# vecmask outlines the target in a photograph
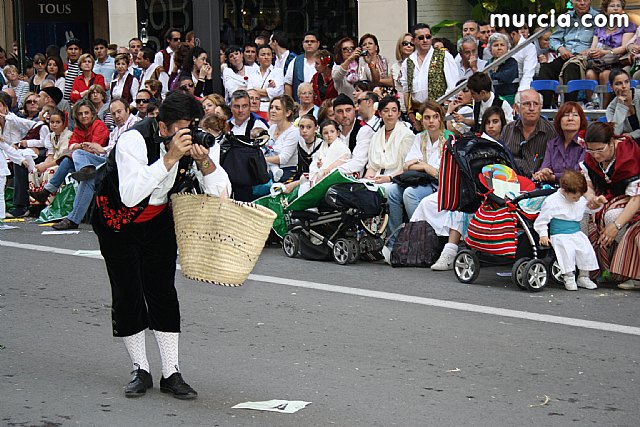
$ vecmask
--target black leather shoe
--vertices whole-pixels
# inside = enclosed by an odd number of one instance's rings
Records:
[[[71,178],[75,179],[77,181],[85,181],[94,178],[96,173],[96,167],[92,165],[88,165],[88,166],[83,167],[76,172],[70,174]]]
[[[176,398],[185,400],[189,399],[193,399],[197,397],[197,392],[186,383],[179,372],[176,372],[166,379],[163,376],[160,381],[160,388],[161,392],[166,393],[171,393]]]
[[[129,398],[138,397],[145,395],[147,390],[153,387],[152,378],[151,374],[146,371],[141,369],[137,369],[132,372],[133,376],[132,380],[129,382],[125,388],[125,396]]]
[[[34,191],[29,191],[28,193],[30,197],[31,197],[38,202],[42,204],[45,204],[51,194],[48,190],[44,189],[40,189],[42,190]]]
[[[52,226],[53,229],[58,230],[67,230],[76,229],[80,226],[67,218],[64,218],[63,220],[56,224]]]

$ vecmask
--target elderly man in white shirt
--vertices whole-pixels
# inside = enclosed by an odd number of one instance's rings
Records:
[[[479,41],[472,36],[468,35],[458,40],[457,45],[458,54],[455,59],[458,68],[460,79],[467,79],[474,73],[482,70],[486,67],[487,61],[479,58],[477,53]]]

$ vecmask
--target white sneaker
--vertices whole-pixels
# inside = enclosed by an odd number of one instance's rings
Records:
[[[578,289],[575,278],[573,275],[569,275],[571,276],[566,276],[564,277],[564,281],[565,289],[569,291],[577,291]]]
[[[453,269],[454,262],[457,252],[452,252],[444,250],[441,254],[438,260],[431,267],[431,271],[447,271]]]
[[[591,290],[596,289],[597,289],[597,284],[592,281],[588,276],[579,276],[577,282],[577,286],[583,288]]]
[[[385,261],[387,264],[391,265],[391,261],[390,259],[391,255],[391,251],[387,246],[383,246],[382,250],[381,251]]]
[[[631,279],[617,285],[618,289],[629,290],[640,290],[640,280],[637,280]]]

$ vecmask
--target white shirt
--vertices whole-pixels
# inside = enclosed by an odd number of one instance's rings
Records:
[[[315,65],[315,59],[311,57],[311,63],[308,58],[304,58],[304,82],[311,82],[312,79],[316,72]],[[290,63],[284,78],[285,84],[292,85],[293,83],[293,76],[295,65],[295,60],[292,60]]]
[[[168,73],[172,73],[174,66],[174,52],[168,45],[165,50],[169,55],[170,53],[170,58],[169,69],[164,71]],[[155,56],[154,59],[154,64],[159,65],[157,66],[163,67],[164,60],[163,56],[162,51],[158,51]]]
[[[268,131],[271,138],[272,148],[275,153],[279,157],[280,161],[279,165],[281,168],[286,167],[296,167],[298,162],[297,150],[299,137],[300,135],[298,129],[293,125],[280,134],[277,139],[273,140],[273,138],[277,129],[277,125],[273,124]]]
[[[413,79],[412,94],[413,99],[417,102],[425,102],[428,98],[428,72],[434,50],[430,47],[421,66],[418,61],[418,54],[416,50],[403,62],[400,75],[400,82],[405,93],[409,92],[409,86],[407,80],[407,62],[410,58],[415,64]],[[460,81],[458,67],[454,59],[449,52],[445,52],[444,65],[444,70],[447,86],[446,93],[455,88],[457,82]]]
[[[232,118],[230,121],[231,127],[231,132],[235,135],[239,135],[244,136],[246,133],[247,124],[249,123],[249,118],[239,125],[236,124],[236,119]],[[263,122],[260,120],[256,119],[253,128],[249,130],[257,128],[267,129]]]
[[[458,54],[455,59],[458,69],[460,79],[467,79],[475,72],[470,68],[464,68],[462,60],[461,54]],[[486,67],[487,61],[479,58],[477,60],[477,71],[480,72]]]
[[[159,66],[153,62],[146,70],[143,70],[142,79],[141,77],[140,87],[144,87],[144,83],[151,78],[152,78],[155,71]],[[159,74],[158,79],[162,84],[162,95],[164,99],[169,90],[168,85],[169,87],[169,75],[163,71]]]
[[[116,99],[121,98],[124,88],[125,83],[128,75],[134,75],[128,71],[119,79],[117,74],[112,82],[116,82],[111,92],[112,99]],[[130,90],[131,99],[135,101],[140,85],[139,81],[134,77],[132,83]]]
[[[15,164],[20,165],[25,159],[20,152],[6,142],[0,140],[0,176],[9,176],[10,173],[7,162],[7,158]],[[4,189],[2,189],[3,195],[4,198]]]
[[[511,106],[510,106],[508,102],[503,100],[501,109],[502,108],[505,114],[505,118],[508,123],[514,121],[513,114],[513,110]],[[492,91],[489,98],[487,101],[481,101],[480,111],[479,116],[479,120],[481,120],[485,110],[492,106],[495,96],[495,95]],[[474,103],[475,105],[475,100]]]
[[[277,52],[275,55],[275,61],[274,65],[275,67],[281,69],[284,73],[284,70],[285,64],[290,52],[289,50],[285,50],[281,56],[277,55]]]
[[[539,215],[534,224],[534,228],[540,237],[548,237],[548,225],[553,218],[579,222],[582,220],[584,215],[587,210],[587,201],[584,196],[574,203],[567,200],[560,190],[547,197],[544,201]]]
[[[518,62],[519,78],[519,84],[518,91],[521,91],[529,89],[537,67],[538,66],[537,51],[533,44],[530,44],[517,53],[512,57]],[[519,41],[516,46],[520,45],[527,40],[521,36]]]
[[[136,116],[129,114],[129,116],[125,122],[122,126],[117,126],[110,132],[109,141],[108,145],[105,148],[105,152],[100,156],[106,157],[114,147],[117,141],[124,131],[128,130],[132,126],[136,123],[142,120]]]
[[[282,70],[271,65],[263,76],[259,70],[249,76],[248,85],[247,84],[248,89],[265,89],[267,92],[267,97],[261,97],[260,111],[268,111],[268,106],[271,99],[284,93],[284,77],[282,73]],[[275,87],[269,87],[271,81],[275,82]]]
[[[246,90],[248,86],[248,82],[250,77],[251,72],[250,69],[245,69],[245,76],[240,75],[233,71],[232,67],[226,67],[222,74],[223,82],[225,89],[225,98],[228,104],[231,100],[231,95],[237,90],[242,89]]]
[[[368,160],[369,147],[371,139],[375,133],[382,125],[381,119],[377,116],[373,116],[366,124],[360,128],[356,137],[356,144],[353,150],[351,158],[346,162],[339,166],[339,170],[345,173],[357,173],[362,175]],[[350,134],[344,139],[341,133],[340,137],[348,146]]]
[[[440,141],[438,140],[431,142],[428,132],[425,131],[416,135],[413,144],[410,149],[405,158],[405,163],[413,160],[424,161],[435,168],[440,169],[441,158]],[[421,146],[423,135],[426,140],[426,149],[427,159],[425,160],[421,150]]]
[[[152,164],[148,165],[146,144],[142,135],[137,131],[133,130],[122,134],[116,146],[116,161],[118,165],[119,190],[122,202],[129,207],[133,207],[150,195],[149,205],[161,205],[168,202],[168,193],[173,186],[178,170],[178,163],[174,164],[168,172],[162,160],[167,151],[163,143],[160,148],[160,158]],[[196,174],[203,190],[207,194],[219,196],[225,190],[231,195],[231,186],[227,174],[220,166],[216,164],[216,171],[203,177],[199,170]]]

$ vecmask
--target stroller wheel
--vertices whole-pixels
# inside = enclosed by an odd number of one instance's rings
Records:
[[[473,252],[467,249],[458,252],[454,261],[454,272],[458,280],[462,283],[471,283],[475,281],[479,275],[480,265],[478,256]]]
[[[282,246],[285,253],[288,257],[292,258],[296,257],[299,251],[300,245],[299,239],[298,235],[288,232],[283,239]]]
[[[539,292],[545,287],[548,282],[548,269],[544,261],[537,259],[533,259],[526,264],[523,276],[523,282],[529,291],[534,292]]]
[[[360,244],[357,239],[353,238],[348,238],[347,240],[349,241],[352,246],[352,252],[351,257],[348,262],[351,263],[355,263],[360,257],[361,252],[360,249]]]
[[[518,287],[525,290],[529,288],[524,284],[523,279],[525,269],[527,264],[531,259],[527,257],[525,257],[517,260],[514,264],[512,268],[512,276],[511,274],[512,283]]]
[[[561,272],[559,264],[556,258],[554,257],[552,262],[550,266],[550,274],[549,276],[552,282],[554,282],[557,284],[564,284],[564,281],[562,277],[562,272]]]
[[[355,252],[354,246],[350,239],[342,238],[336,239],[333,249],[333,255],[334,259],[338,264],[343,265],[347,264],[354,258]]]

